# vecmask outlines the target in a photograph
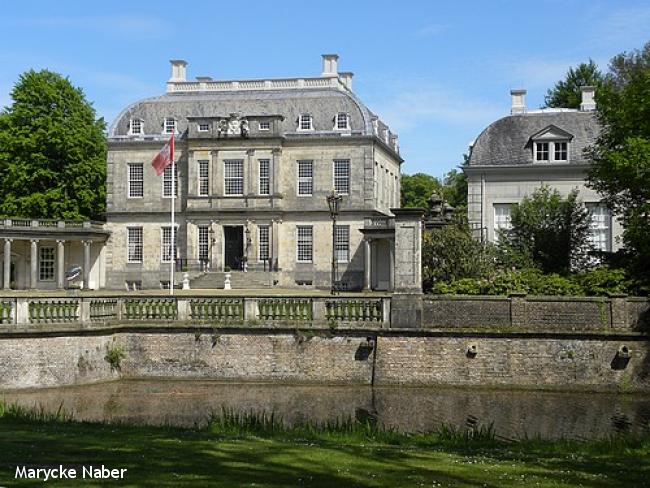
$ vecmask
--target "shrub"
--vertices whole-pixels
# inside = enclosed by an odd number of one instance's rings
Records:
[[[121,361],[126,357],[126,353],[123,347],[119,345],[107,347],[107,351],[104,359],[110,364],[112,370],[121,370]]]
[[[605,296],[611,293],[626,293],[631,289],[631,284],[627,277],[626,273],[624,269],[611,268],[604,266],[599,268],[574,275],[573,280],[583,288],[585,294],[589,296]]]

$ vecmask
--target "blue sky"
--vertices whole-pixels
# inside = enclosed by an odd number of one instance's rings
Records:
[[[20,73],[30,68],[48,68],[68,76],[75,85],[82,87],[100,114],[110,121],[125,105],[138,99],[163,93],[170,70],[168,60],[175,57],[188,60],[188,77],[206,75],[218,79],[235,79],[319,75],[321,53],[339,53],[339,71],[354,71],[354,91],[399,134],[405,173],[425,172],[439,176],[460,163],[468,145],[488,123],[510,111],[509,89],[522,87],[528,89],[527,106],[538,108],[546,90],[572,66],[591,57],[604,69],[612,55],[640,47],[650,39],[650,5],[647,1],[574,1],[570,0],[445,2],[427,1],[257,1],[150,2],[143,0],[129,2],[27,1],[3,4],[3,27],[0,31],[0,106],[10,104],[10,92]]]

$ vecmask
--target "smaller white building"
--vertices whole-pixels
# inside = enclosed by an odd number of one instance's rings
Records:
[[[556,189],[565,197],[576,188],[581,199],[592,212],[592,245],[600,251],[616,251],[621,245],[618,238],[622,232],[621,226],[602,202],[602,196],[586,186],[586,178],[590,163],[583,151],[595,142],[600,129],[595,113],[594,87],[582,87],[582,103],[580,109],[553,109],[527,110],[525,103],[526,90],[511,90],[512,101],[511,114],[492,123],[480,134],[470,149],[470,159],[463,169],[468,179],[468,217],[471,226],[482,239],[492,242],[498,239],[499,230],[510,226],[511,208],[544,184]]]

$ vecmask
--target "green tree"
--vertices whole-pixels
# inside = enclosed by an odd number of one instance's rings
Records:
[[[401,175],[401,207],[405,208],[410,207],[418,207],[427,208],[427,202],[431,194],[434,192],[440,193],[442,186],[437,178],[427,174],[421,173],[417,173],[413,175]]]
[[[563,108],[579,108],[581,102],[582,96],[580,88],[583,86],[593,86],[600,88],[603,79],[602,75],[594,61],[590,59],[588,63],[582,63],[576,68],[570,68],[566,74],[565,79],[557,82],[553,88],[548,90],[545,99],[544,107]]]
[[[511,229],[502,233],[499,237],[499,247],[502,260],[504,264],[522,268],[532,266],[539,268],[545,273],[557,273],[566,274],[573,270],[585,269],[589,265],[591,247],[589,243],[590,225],[590,218],[588,210],[577,198],[577,191],[572,191],[566,199],[562,198],[559,192],[544,185],[530,196],[523,199],[519,205],[513,207],[511,218]]]
[[[650,181],[650,41],[640,50],[621,54],[613,58],[604,84],[596,94],[598,118],[603,129],[596,142],[588,151],[592,163],[587,184],[604,195],[609,206],[620,216],[624,229],[623,240],[630,257],[629,266],[632,275],[649,285],[650,279]]]
[[[95,111],[81,90],[72,86],[68,79],[47,70],[37,71],[31,70],[21,75],[12,92],[13,104],[0,112],[0,215],[34,218],[91,219],[100,218],[105,208],[106,146],[104,134],[105,124],[103,119],[96,119]]]
[[[442,191],[445,201],[458,210],[462,209],[467,207],[468,187],[467,178],[462,170],[454,169],[445,174],[444,180],[444,184]]]

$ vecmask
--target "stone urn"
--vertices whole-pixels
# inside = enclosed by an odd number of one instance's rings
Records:
[[[184,274],[183,272],[182,289],[185,290],[189,290],[190,288],[190,284],[189,273],[185,272]]]
[[[224,288],[224,290],[230,290],[231,288],[231,275],[230,271],[229,271],[225,273]]]

